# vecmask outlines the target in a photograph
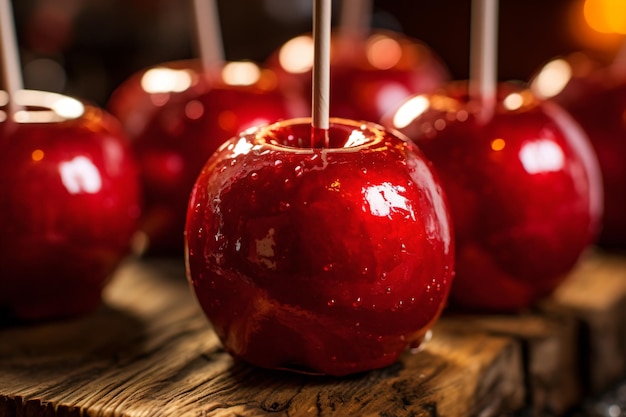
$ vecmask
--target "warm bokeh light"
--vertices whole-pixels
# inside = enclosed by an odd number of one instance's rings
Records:
[[[261,70],[255,63],[246,61],[240,62],[231,62],[225,65],[222,71],[222,79],[226,84],[236,86],[247,86],[255,84],[260,78],[261,74]]]
[[[496,138],[498,139],[494,139],[491,143],[491,149],[497,152],[497,151],[501,151],[505,148],[506,144],[505,140],[501,138]]]
[[[447,122],[443,119],[440,118],[440,119],[435,120],[433,123],[433,127],[438,131],[442,131],[446,128],[447,124]]]
[[[585,0],[583,12],[587,24],[593,29],[602,33],[613,33],[626,34],[626,1],[622,0]]]
[[[151,68],[143,74],[141,81],[141,85],[144,91],[150,94],[180,92],[187,90],[193,83],[193,77],[191,71],[187,70],[177,70],[163,67]]]
[[[84,110],[84,106],[77,100],[73,99],[69,97],[64,97],[60,96],[50,105],[51,109],[63,118],[68,119],[74,119],[78,117],[83,114]]]
[[[549,98],[554,97],[562,91],[569,82],[572,76],[572,68],[566,60],[560,58],[551,61],[545,65],[533,80],[530,87],[534,94],[542,98]]]
[[[6,106],[7,105],[9,100],[9,96],[7,92],[3,90],[0,90],[0,107]]]
[[[420,95],[412,98],[405,102],[395,113],[393,119],[393,124],[395,128],[402,129],[406,127],[416,118],[428,109],[430,102],[426,96]]]
[[[523,106],[524,100],[521,94],[517,93],[512,93],[505,97],[503,101],[503,105],[507,110],[512,111],[513,111],[517,110]]]
[[[185,106],[185,114],[189,119],[196,120],[203,116],[205,110],[204,106],[201,101],[197,100],[190,100]]]
[[[285,71],[296,74],[304,73],[311,70],[313,66],[314,54],[314,43],[311,36],[303,35],[294,38],[285,43],[281,48],[279,52],[279,59],[280,65]]]
[[[29,111],[23,110],[19,110],[14,113],[13,118],[15,122],[20,123],[48,123],[56,121],[60,121],[55,112],[48,110]]]
[[[45,156],[44,152],[40,149],[35,149],[31,154],[31,159],[36,162],[37,162],[41,161],[44,157]]]
[[[576,44],[580,45],[580,49],[587,49],[596,51],[603,54],[610,59],[622,45],[624,41],[624,35],[610,31],[611,32],[600,32],[594,29],[586,16],[585,10],[586,4],[586,0],[571,0],[565,21],[570,35]],[[626,3],[622,0],[617,0],[620,2]],[[623,13],[622,18],[626,17]]]
[[[387,36],[381,35],[374,35],[368,40],[366,50],[368,62],[374,67],[381,70],[386,70],[394,67],[402,59],[402,49],[399,43],[395,40]]]
[[[15,102],[19,108],[15,113],[13,117],[16,122],[21,123],[47,123],[75,119],[83,115],[85,110],[84,106],[80,101],[70,97],[55,93],[31,90],[19,90],[14,93]]]

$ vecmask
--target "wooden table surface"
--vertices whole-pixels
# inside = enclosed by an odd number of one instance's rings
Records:
[[[82,318],[36,325],[0,327],[0,417],[26,416],[179,417],[237,416],[497,416],[526,408],[536,415],[561,414],[579,402],[584,395],[601,391],[626,374],[626,258],[594,253],[587,258],[550,299],[531,312],[512,316],[466,316],[446,314],[433,329],[433,337],[418,354],[405,353],[397,363],[387,368],[342,378],[323,377],[262,370],[234,360],[223,350],[185,281],[182,261],[132,259],[119,268],[105,292],[103,305],[96,313]]]

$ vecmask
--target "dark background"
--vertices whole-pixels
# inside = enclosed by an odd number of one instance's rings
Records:
[[[104,105],[112,90],[128,76],[139,69],[166,61],[194,57],[193,26],[189,0],[13,0],[26,87],[68,93]],[[543,63],[554,57],[583,49],[605,60],[610,60],[621,42],[621,36],[599,34],[584,24],[581,13],[584,0],[501,0],[499,30],[499,79],[527,80]],[[461,79],[468,77],[470,14],[470,0],[378,0],[374,4],[373,26],[398,30],[427,43],[446,63],[454,78]],[[226,58],[230,60],[247,59],[262,61],[285,41],[293,36],[311,31],[311,16],[312,0],[219,0]]]

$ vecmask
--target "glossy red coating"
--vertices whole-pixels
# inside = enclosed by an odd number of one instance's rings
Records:
[[[190,85],[182,91],[150,94],[141,87],[139,74],[132,77],[117,90],[108,106],[123,120],[131,138],[132,147],[140,166],[144,205],[141,227],[149,239],[149,254],[183,256],[183,234],[186,212],[186,205],[195,179],[209,156],[227,139],[252,126],[292,117],[306,107],[302,103],[285,95],[278,87],[275,74],[268,70],[262,70],[260,78],[250,85],[231,85],[226,82],[219,71],[208,74],[200,72],[196,61],[189,61],[187,68],[185,61],[173,63],[171,67],[164,64],[158,69],[175,70],[174,81],[178,76],[189,77]]]
[[[137,167],[117,120],[96,107],[86,106],[84,113],[77,119],[43,123],[16,123],[6,120],[0,123],[0,257],[0,316],[20,320],[44,320],[87,313],[100,306],[101,291],[112,272],[130,251],[130,244],[140,213],[140,198]]]
[[[597,236],[602,208],[602,188],[598,162],[585,134],[569,115],[553,103],[540,103],[527,91],[512,85],[501,84],[495,114],[485,123],[478,121],[476,116],[480,107],[468,99],[466,84],[452,84],[445,93],[414,97],[383,121],[386,126],[394,126],[414,140],[432,162],[440,176],[450,201],[456,241],[456,277],[450,298],[450,306],[458,309],[490,311],[516,311],[526,308],[553,291]]]
[[[551,99],[567,110],[587,133],[599,160],[604,186],[604,214],[598,244],[606,248],[626,248],[626,78],[622,69],[618,73],[616,68],[601,65],[578,52],[567,59],[572,71],[571,77],[562,91]]]
[[[379,122],[382,115],[388,112],[406,98],[414,94],[433,91],[450,78],[449,72],[441,59],[425,44],[396,32],[378,30],[365,39],[355,38],[337,33],[331,39],[331,65],[330,112],[331,116],[357,120]],[[276,71],[282,84],[291,91],[296,91],[304,98],[306,103],[311,103],[312,81],[311,70],[298,73],[289,70],[280,62],[280,49],[268,59],[267,66]]]
[[[417,346],[443,310],[453,277],[454,249],[446,200],[428,162],[411,142],[392,135],[375,125],[331,118],[329,149],[310,148],[311,119],[296,119],[257,129],[230,140],[208,160],[196,182],[189,203],[186,231],[188,276],[200,304],[229,353],[259,366],[335,375],[343,375],[391,365],[408,346]]]

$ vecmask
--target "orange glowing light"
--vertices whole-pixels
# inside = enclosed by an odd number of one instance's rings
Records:
[[[591,28],[601,33],[611,33],[626,34],[626,2],[623,0],[585,0],[584,7],[584,16],[587,23]]]
[[[279,52],[279,61],[281,66],[285,71],[296,74],[306,73],[308,71],[312,69],[314,57],[314,43],[311,36],[303,35],[292,39],[283,45]]]
[[[31,155],[32,160],[36,162],[41,161],[44,157],[45,154],[44,153],[41,149],[37,149],[33,151]]]
[[[593,21],[593,16],[587,17],[585,11],[585,5],[588,0],[572,0],[565,16],[566,27],[576,44],[580,45],[581,49],[600,51],[608,56],[616,53],[622,47],[624,40],[624,35],[617,33],[603,33],[598,31],[592,27],[590,21]],[[587,7],[588,8],[600,0],[592,0]],[[587,14],[592,13],[591,9]],[[600,21],[604,21],[603,17]]]
[[[491,146],[492,150],[497,151],[501,151],[505,148],[506,144],[505,140],[501,138],[496,138],[498,139],[494,139],[491,143]]]
[[[242,61],[238,62],[231,62],[225,65],[222,71],[222,78],[226,84],[237,86],[235,85],[246,86],[252,85],[260,79],[261,74],[261,70],[255,63],[247,61]]]
[[[367,52],[367,58],[371,65],[378,69],[383,70],[393,68],[402,59],[402,49],[399,43],[395,40],[385,36],[379,35],[372,38],[368,41]]]

